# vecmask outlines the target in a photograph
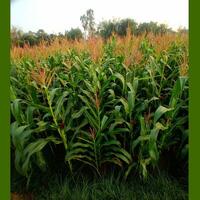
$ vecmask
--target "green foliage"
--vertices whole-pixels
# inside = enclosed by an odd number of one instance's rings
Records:
[[[106,39],[108,38],[114,33],[120,36],[126,36],[128,28],[129,28],[130,33],[138,36],[139,35],[145,34],[152,33],[155,35],[162,35],[168,33],[173,33],[173,31],[164,24],[159,24],[155,22],[150,22],[148,23],[146,22],[138,24],[132,19],[127,18],[127,19],[104,21],[100,22],[97,28],[98,31],[96,32],[102,37]],[[181,32],[184,33],[184,29],[183,31],[179,31],[181,34]]]
[[[135,35],[137,27],[137,23],[133,20],[128,18],[126,19],[119,20],[107,21],[103,21],[99,24],[97,30],[98,28],[98,34],[100,34],[103,38],[107,39],[108,38],[114,33],[120,36],[126,36],[128,28],[130,29],[130,33]]]
[[[123,58],[114,52],[116,42],[114,36],[112,41],[104,46],[104,51],[102,59],[95,63],[87,52],[78,53],[74,50],[62,54],[58,54],[41,61],[40,67],[30,60],[24,60],[19,63],[13,63],[11,73],[11,136],[16,170],[28,178],[36,170],[44,170],[51,166],[52,162],[47,158],[49,154],[55,159],[57,149],[63,146],[62,162],[66,164],[66,170],[74,175],[85,167],[89,168],[93,174],[101,176],[112,171],[120,171],[126,180],[132,173],[137,173],[145,178],[160,167],[160,159],[169,159],[162,156],[167,153],[176,159],[176,164],[184,163],[183,167],[187,169],[188,135],[188,77],[179,75],[179,69],[186,51],[181,44],[172,44],[169,49],[158,54],[150,42],[145,39],[139,46],[143,57],[140,63],[135,66],[133,62],[130,68],[125,67]]]
[[[51,44],[50,43],[54,38],[57,35],[52,34],[49,34],[44,31],[45,30],[40,29],[36,32],[28,31],[30,32],[25,33],[21,30],[15,27],[12,27],[11,32],[11,39],[12,45],[17,46],[24,47],[25,44],[27,44],[31,46],[38,45],[40,42],[45,41],[46,41],[47,44]]]
[[[82,38],[83,36],[83,35],[80,29],[78,28],[74,28],[76,29],[71,28],[71,30],[66,32],[65,31],[65,35],[68,39],[72,40],[76,40],[74,39],[78,40]]]
[[[184,200],[188,199],[187,193],[177,181],[166,175],[160,173],[160,176],[149,177],[145,182],[138,179],[138,177],[134,177],[132,181],[124,182],[117,178],[112,175],[98,179],[95,179],[91,181],[84,177],[80,177],[74,181],[68,178],[69,177],[63,178],[60,176],[50,176],[45,186],[38,187],[34,187],[33,194],[34,198],[38,200],[44,200],[48,199],[51,200],[56,199],[61,200],[75,200],[79,199],[84,200],[99,200],[103,199],[124,200],[135,200],[139,199],[146,200],[167,200],[171,199]]]
[[[161,35],[169,33],[176,33],[165,24],[159,24],[156,22],[148,22],[150,23],[145,22],[139,24],[132,19],[128,18],[117,20],[110,20],[108,21],[104,20],[99,23],[96,28],[94,16],[94,12],[92,9],[88,9],[85,14],[80,17],[80,21],[85,32],[85,38],[93,36],[100,36],[105,39],[107,39],[111,37],[113,33],[117,34],[119,36],[126,36],[128,32],[136,36],[144,34],[152,33],[155,35]],[[55,34],[49,34],[45,32],[45,31],[41,29],[36,32],[28,31],[30,32],[25,33],[21,30],[15,27],[12,27],[11,32],[11,41],[13,46],[17,46],[24,47],[25,43],[31,46],[38,45],[41,41],[45,41],[47,45],[51,43],[56,38],[60,39],[61,38],[65,38],[71,40],[80,39],[84,36],[82,32],[79,28],[71,28],[71,30],[65,31],[65,34],[61,33]],[[180,34],[188,33],[188,30],[185,28],[179,28],[177,32]]]
[[[156,22],[152,22],[152,21],[148,23],[145,23],[147,22],[141,23],[139,24],[136,31],[136,35],[139,35],[144,33],[149,34],[147,33],[152,33],[156,35],[160,34],[161,35],[166,34],[164,33],[174,32],[169,28],[168,28],[166,24],[162,24],[158,25]]]

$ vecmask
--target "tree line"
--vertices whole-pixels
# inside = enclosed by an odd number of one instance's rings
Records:
[[[88,9],[85,14],[80,17],[80,19],[84,32],[79,28],[72,28],[64,33],[52,34],[47,34],[42,28],[36,32],[31,31],[27,32],[23,32],[20,28],[12,27],[11,32],[11,44],[14,46],[18,46],[22,47],[26,44],[32,46],[37,45],[43,41],[49,44],[56,38],[65,38],[69,40],[75,40],[86,39],[90,37],[100,36],[105,40],[109,38],[113,33],[121,37],[126,36],[128,32],[136,36],[144,34],[152,33],[155,35],[162,35],[168,33],[177,33],[174,31],[165,24],[159,24],[156,22],[150,22],[138,23],[134,20],[129,18],[123,19],[115,19],[106,21],[106,19],[98,24],[95,23],[94,12],[92,9]],[[189,31],[185,28],[181,28],[177,30],[180,33],[186,33]]]

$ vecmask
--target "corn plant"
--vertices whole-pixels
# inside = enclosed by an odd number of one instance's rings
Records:
[[[172,149],[177,159],[187,163],[188,139],[188,76],[180,76],[180,67],[187,52],[183,45],[174,43],[167,49],[158,53],[150,42],[146,39],[142,41],[139,50],[143,56],[139,64],[132,63],[128,68],[125,63],[124,55],[116,54],[116,39],[114,38],[104,46],[104,52],[101,59],[95,62],[89,52],[82,52],[72,49],[64,53],[59,53],[37,62],[29,58],[18,62],[12,61],[11,79],[11,136],[16,168],[18,172],[27,177],[37,170],[36,166],[43,171],[51,166],[51,162],[47,161],[46,153],[56,157],[54,151],[58,145],[63,147],[64,151],[63,160],[67,170],[73,175],[84,166],[90,167],[93,173],[100,176],[112,166],[112,170],[120,170],[126,179],[134,171],[145,177],[150,173],[152,168],[159,168],[159,161],[163,155],[163,152]]]

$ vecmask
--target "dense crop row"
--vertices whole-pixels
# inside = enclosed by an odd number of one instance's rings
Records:
[[[101,175],[110,171],[116,171],[120,170],[125,178],[136,172],[145,178],[153,169],[162,167],[162,160],[168,160],[174,157],[175,166],[181,164],[183,168],[187,167],[188,133],[188,80],[187,73],[182,71],[187,68],[187,47],[182,43],[171,43],[167,49],[157,52],[149,41],[144,39],[140,43],[138,49],[142,57],[137,63],[132,60],[127,67],[125,57],[116,50],[116,40],[114,39],[102,47],[102,56],[95,61],[87,51],[77,51],[73,49],[50,56],[37,62],[28,58],[16,62],[12,60],[11,79],[11,124],[12,152],[15,166],[19,173],[28,177],[36,170],[44,170],[50,168],[56,157],[60,157],[61,161],[66,163],[66,170],[74,174],[86,166],[95,174]],[[59,147],[63,151],[58,151]]]

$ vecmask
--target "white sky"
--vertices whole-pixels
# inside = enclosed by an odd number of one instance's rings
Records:
[[[143,22],[147,22],[152,21],[160,23],[166,23],[170,27],[176,30],[180,26],[188,28],[188,0],[13,0],[13,3],[11,3],[11,25],[13,25],[21,28],[25,31],[37,31],[38,29],[42,29],[49,33],[54,33],[63,32],[70,29],[71,27],[75,28],[77,27],[82,28],[80,20],[81,15],[85,14],[86,10],[90,8],[94,10],[94,14],[96,23],[98,23],[103,20],[107,20],[115,18],[130,18],[134,19],[137,23]]]

